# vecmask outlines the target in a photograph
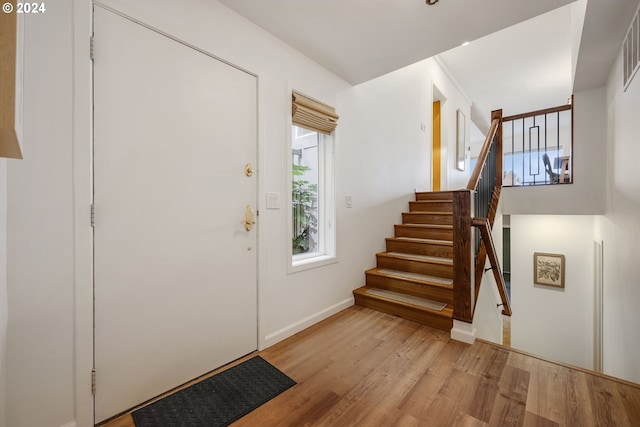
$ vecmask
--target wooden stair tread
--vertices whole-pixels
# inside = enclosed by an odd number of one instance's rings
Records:
[[[382,276],[400,278],[422,284],[443,287],[450,289],[453,287],[453,280],[450,279],[422,274],[382,268],[374,268],[366,271],[367,273]]]
[[[435,204],[448,203],[448,204],[452,203],[452,200],[448,199],[429,199],[427,200],[420,200],[410,201],[410,203],[421,204]]]
[[[409,213],[413,215],[447,215],[452,216],[454,212],[447,211],[443,212],[433,211],[412,211],[410,212],[406,212],[404,213]]]
[[[402,223],[394,225],[394,235],[385,239],[387,251],[376,253],[377,267],[365,271],[366,282],[364,286],[353,291],[355,304],[408,319],[446,331],[452,330],[453,322],[454,282],[453,254],[453,202],[455,191],[443,192],[416,192],[416,201],[409,202],[409,212],[402,212]]]
[[[396,224],[396,226],[406,227],[410,228],[429,229],[433,229],[450,230],[454,229],[452,225],[430,224]],[[412,214],[415,213],[421,213],[419,212],[411,212]]]
[[[452,265],[454,260],[447,258],[443,258],[424,255],[420,255],[407,253],[393,252],[383,252],[378,255],[384,255],[393,257],[397,258],[410,259],[414,260],[432,262],[447,265]]]
[[[410,237],[405,237],[402,236],[398,237],[390,237],[386,240],[398,240],[410,242],[422,243],[426,243],[436,245],[448,246],[452,246],[453,242],[448,240],[443,240],[429,239]]]
[[[352,291],[356,300],[356,304],[362,306],[405,318],[443,330],[448,331],[451,329],[453,322],[453,310],[452,306],[448,304],[440,311],[435,310],[407,302],[383,296],[373,294],[366,292],[375,288],[368,286],[364,286]]]
[[[416,200],[449,200],[453,199],[453,191],[448,191],[428,192],[415,192]]]
[[[368,295],[372,295],[383,298],[420,307],[431,311],[442,312],[447,306],[447,304],[420,297],[382,289],[376,288],[371,288],[365,291]]]

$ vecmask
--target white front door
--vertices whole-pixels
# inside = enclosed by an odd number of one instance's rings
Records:
[[[256,228],[248,232],[242,223],[246,207],[256,208],[257,175],[246,176],[245,164],[256,165],[257,135],[257,81],[256,77],[146,27],[97,6],[94,13],[95,50],[94,69],[94,96],[95,314],[96,423],[102,421],[256,349],[257,345],[257,267]]]

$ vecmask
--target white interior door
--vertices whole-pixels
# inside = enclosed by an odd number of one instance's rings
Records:
[[[245,164],[256,164],[257,78],[159,33],[97,6],[94,15],[95,47],[94,78],[95,325],[96,417],[97,423],[256,349],[257,345],[257,293],[256,230],[247,231],[242,223],[246,206],[256,207],[257,177],[245,175]]]

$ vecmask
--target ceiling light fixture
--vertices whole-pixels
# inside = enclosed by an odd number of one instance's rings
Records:
[[[428,5],[432,5],[436,4],[439,0],[426,0],[426,4]]]

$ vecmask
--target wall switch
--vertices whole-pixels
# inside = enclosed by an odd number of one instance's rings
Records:
[[[266,208],[269,209],[279,209],[280,207],[280,194],[276,192],[270,192],[266,193]]]
[[[421,131],[426,132],[426,124],[423,122],[421,122],[420,127]]]
[[[347,208],[352,208],[352,196],[346,196],[345,199],[345,204]]]

